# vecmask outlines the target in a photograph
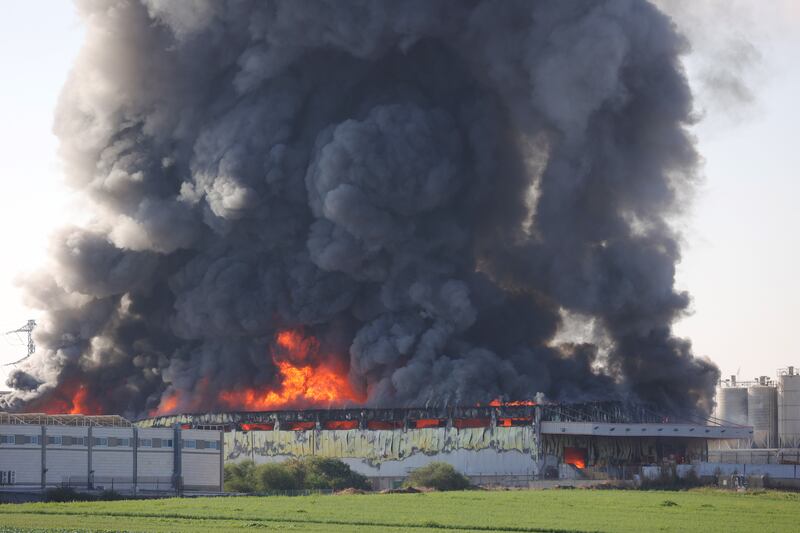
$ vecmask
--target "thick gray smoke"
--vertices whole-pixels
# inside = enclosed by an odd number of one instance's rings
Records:
[[[690,298],[673,287],[680,240],[668,222],[691,191],[698,157],[689,134],[693,101],[679,59],[688,46],[667,17],[644,1],[365,1],[317,0],[254,1],[103,0],[78,3],[88,29],[87,41],[63,93],[55,124],[71,184],[87,197],[93,221],[85,227],[66,229],[54,238],[52,267],[26,281],[31,302],[45,310],[36,336],[40,352],[10,378],[12,408],[34,409],[58,403],[82,385],[86,400],[110,412],[142,414],[156,407],[165,395],[181,390],[182,408],[217,409],[219,392],[280,385],[280,376],[269,354],[277,332],[288,328],[319,339],[320,352],[348,371],[350,382],[373,405],[464,403],[531,398],[538,390],[555,400],[632,398],[684,413],[708,410],[718,371],[708,360],[693,357],[689,342],[672,336],[671,324],[686,311]],[[603,349],[590,342],[554,343],[566,314],[591,320],[609,342]]]

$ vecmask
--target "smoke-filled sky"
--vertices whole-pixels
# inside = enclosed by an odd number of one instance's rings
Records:
[[[503,212],[491,203],[470,202],[460,183],[467,170],[454,163],[480,143],[489,159],[502,157],[503,146],[489,147],[508,127],[491,109],[493,94],[448,96],[448,85],[481,69],[515,102],[513,73],[466,65],[449,73],[454,79],[423,84],[428,93],[420,94],[414,76],[433,77],[440,61],[453,59],[436,48],[391,35],[341,43],[341,50],[362,60],[397,45],[404,52],[391,60],[394,78],[368,73],[359,61],[340,60],[338,69],[351,69],[340,81],[358,79],[365,101],[352,103],[345,96],[330,99],[341,107],[347,102],[349,120],[332,120],[323,100],[313,98],[299,119],[291,94],[309,84],[323,84],[280,72],[297,59],[290,52],[248,54],[249,67],[231,83],[242,97],[256,100],[231,111],[231,104],[196,93],[211,104],[210,117],[202,120],[201,137],[192,140],[195,156],[186,158],[194,173],[191,185],[180,190],[184,202],[207,205],[203,221],[215,236],[234,233],[232,250],[242,253],[237,240],[254,238],[238,221],[266,201],[260,191],[245,187],[248,165],[272,164],[273,193],[282,205],[270,205],[274,212],[299,199],[295,190],[279,188],[294,164],[302,164],[309,212],[296,222],[310,227],[301,251],[275,240],[292,239],[296,228],[276,228],[284,236],[271,238],[257,253],[273,249],[301,290],[287,311],[276,303],[286,325],[336,323],[322,332],[349,331],[354,341],[359,376],[371,376],[378,389],[421,379],[425,372],[454,373],[442,361],[438,366],[424,362],[426,343],[432,353],[441,350],[439,337],[457,337],[471,357],[462,366],[467,382],[487,364],[502,379],[528,369],[509,355],[509,369],[498,368],[485,330],[500,324],[480,318],[493,309],[541,315],[540,325],[552,320],[551,304],[498,293],[495,284],[542,292],[539,280],[532,281],[519,272],[539,271],[542,277],[573,268],[569,252],[551,246],[486,251],[481,269],[490,273],[491,283],[458,277],[469,266],[441,258],[466,248],[419,250],[421,245],[442,238],[442,242],[459,243],[457,227],[473,220],[459,213],[475,206],[498,212],[488,215],[496,227],[518,215]],[[800,86],[798,39],[788,29],[799,18],[794,4],[775,4],[775,13],[757,13],[746,3],[714,10],[715,3],[696,8],[691,2],[661,2],[692,43],[694,51],[683,59],[696,97],[694,114],[703,118],[691,128],[701,158],[699,184],[690,203],[690,197],[674,200],[678,209],[666,208],[657,190],[632,191],[629,201],[664,210],[662,217],[648,218],[651,213],[634,213],[645,229],[684,244],[678,268],[678,290],[671,304],[661,296],[651,322],[662,320],[660,313],[678,314],[686,305],[679,290],[690,290],[692,315],[678,323],[677,333],[692,340],[695,354],[711,357],[725,374],[741,371],[742,378],[797,362],[798,342],[793,332],[800,292],[796,275],[800,266],[794,231],[800,226],[797,210],[792,207],[799,191],[795,180],[798,152],[792,146],[798,111],[793,100]],[[69,221],[85,221],[80,199],[67,195],[56,153],[58,144],[50,131],[58,95],[81,45],[85,31],[69,3],[12,2],[4,24],[0,61],[10,76],[0,89],[4,123],[0,126],[0,140],[5,151],[0,163],[8,187],[6,206],[1,215],[7,262],[0,268],[4,330],[21,325],[38,311],[28,311],[12,281],[20,271],[30,271],[45,262],[47,235]],[[230,256],[213,237],[197,236],[192,214],[150,201],[120,208],[121,197],[102,199],[102,205],[125,215],[101,231],[117,245],[139,252],[110,279],[93,279],[64,270],[60,282],[106,297],[116,285],[137,284],[134,276],[171,268],[169,288],[183,295],[170,304],[179,311],[172,319],[178,336],[199,342],[197,366],[208,365],[207,352],[222,348],[206,341],[209,327],[237,334],[271,326],[247,321],[264,314],[247,308],[261,303],[244,299],[233,304],[224,295],[203,293],[203,276],[219,267],[218,276],[248,280],[246,256],[237,255],[244,271],[214,265],[216,257]],[[563,64],[579,65],[581,55],[543,55],[533,76],[553,93],[541,102],[548,116],[522,106],[518,111],[561,128],[567,138],[559,151],[548,153],[551,162],[555,156],[568,165],[576,158],[571,152],[585,140],[581,116],[558,105],[571,78],[562,76]],[[67,174],[83,173],[93,139],[79,141],[80,133],[102,137],[104,132],[77,127],[65,107],[92,117],[92,105],[124,107],[105,91],[101,75],[96,86],[72,88],[71,102],[61,105],[60,135],[67,140]],[[284,103],[285,117],[271,115],[253,119],[294,126],[298,151],[275,147],[266,162],[230,150],[227,139],[243,134],[254,146],[283,146],[287,134],[273,130],[274,140],[254,129],[249,134],[247,118],[236,114],[260,109],[258,98]],[[584,295],[595,290],[601,300],[608,287],[560,286],[546,297],[575,309],[604,316],[605,325],[622,345],[644,343],[628,317]],[[142,96],[136,105],[157,103],[178,112],[183,102],[171,102],[174,93],[186,90],[168,71],[144,64],[138,69],[120,68],[119,75],[146,71],[155,77],[148,83],[130,79]],[[153,112],[150,126],[104,124],[118,130],[107,164],[133,175],[132,169],[146,173],[152,162],[136,161],[136,152],[123,142],[129,128],[167,126],[180,133],[179,118]],[[554,211],[538,208],[534,226],[545,233],[544,242],[581,238],[589,229],[565,228],[557,206]],[[181,40],[191,33],[201,17],[150,6]],[[101,270],[107,257],[102,243],[87,242],[89,233],[61,233],[60,242],[71,242],[69,248],[95,252]],[[149,253],[173,253],[184,248],[203,250],[181,268],[141,257]],[[155,134],[152,150],[161,154],[159,172],[180,169],[183,148],[165,148]],[[405,337],[419,337],[414,355],[402,354],[421,365],[401,365],[400,377],[390,372]],[[614,37],[589,21],[577,24],[563,35],[575,40],[582,32],[601,31],[608,53],[623,53],[612,46]],[[544,172],[545,185],[539,193],[562,201],[574,201],[566,192],[552,188],[564,182],[555,176],[559,168]],[[659,263],[635,244],[598,256],[598,269],[609,255]],[[171,59],[178,70],[188,79],[210,84],[188,58]],[[482,126],[473,139],[453,142],[453,133],[470,120]],[[192,313],[203,305],[231,306],[231,312],[216,318]],[[185,366],[160,364],[173,380],[192,380]],[[691,154],[671,155],[672,161],[639,160],[640,171],[653,165],[685,165],[674,158],[693,158]],[[425,26],[425,21],[411,19],[404,23],[418,31],[445,34],[450,30]],[[278,78],[269,94],[254,95],[251,89],[269,78]],[[426,392],[408,388],[390,393],[403,398],[424,399]],[[665,220],[682,232],[682,237],[650,229]],[[665,123],[680,118],[681,95],[675,108],[662,110]],[[384,183],[367,186],[362,182],[365,171],[384,176]],[[25,349],[3,345],[3,359],[9,362]],[[38,298],[60,297],[43,280]],[[518,161],[525,171],[536,172],[545,162]],[[573,357],[577,366],[591,363],[579,346]],[[363,296],[370,284],[385,283],[379,295]],[[461,109],[442,107],[448,98],[464,99]],[[412,136],[398,126],[409,121],[418,125]],[[409,223],[435,237],[419,240]],[[411,302],[400,301],[391,291],[411,292]],[[422,72],[411,72],[405,58],[411,56]],[[87,315],[94,319],[111,310],[102,306]],[[341,295],[351,285],[363,300]],[[113,67],[97,52],[105,76]],[[441,388],[457,402],[458,387]],[[552,143],[533,134],[531,153],[536,153],[536,142]],[[491,235],[477,239],[489,250],[493,245]],[[221,323],[233,314],[243,320],[235,325]],[[612,165],[599,147],[596,156],[603,164]],[[424,280],[409,288],[408,275]],[[281,216],[259,222],[274,227]],[[326,67],[312,62],[304,67],[310,71]],[[414,274],[401,272],[403,265],[413,264]],[[113,61],[138,61],[140,58],[118,56]],[[411,184],[413,176],[428,175],[427,180]],[[465,232],[481,235],[480,223]],[[559,256],[555,266],[540,258]],[[389,84],[388,79],[401,79],[408,85]],[[318,272],[337,272],[332,281]],[[520,170],[510,167],[503,169],[510,177]],[[391,350],[375,339],[390,339]],[[343,309],[358,319],[342,319]],[[424,311],[422,319],[405,311]],[[267,276],[284,277],[282,268]],[[317,127],[314,122],[329,121],[331,126]],[[482,137],[493,126],[497,135]],[[120,339],[136,334],[114,332]],[[328,85],[327,92],[347,89]],[[141,220],[152,221],[152,227],[142,227]],[[151,396],[160,392],[142,385]],[[656,343],[654,351],[672,343]],[[503,204],[502,190],[494,201]],[[581,368],[563,370],[579,375]],[[317,309],[323,299],[329,309]]]

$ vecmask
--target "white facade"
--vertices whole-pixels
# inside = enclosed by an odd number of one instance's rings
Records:
[[[111,489],[121,492],[138,492],[179,490],[216,492],[222,490],[223,441],[221,432],[208,430],[154,429],[141,429],[130,426],[124,427],[115,419],[115,427],[93,425],[93,419],[102,417],[26,415],[7,415],[0,412],[0,488],[11,486],[32,488],[64,485],[78,488]]]
[[[173,482],[172,478],[175,474],[174,462],[175,456],[175,431],[171,429],[138,429],[138,437],[136,458],[138,487],[142,490],[163,490],[165,485],[170,487]]]
[[[131,490],[133,485],[134,466],[133,449],[133,428],[116,428],[94,427],[90,429],[92,434],[91,467],[93,478],[93,484],[107,489],[122,490]]]
[[[45,455],[45,466],[46,476],[45,485],[55,485],[63,483],[79,483],[79,480],[86,480],[88,473],[88,427],[44,426],[46,438]]]
[[[41,441],[43,433],[41,426],[0,425],[0,477],[1,484],[37,485],[41,483],[42,469],[42,452]]]
[[[223,464],[224,455],[221,453],[224,447],[223,433],[219,431],[197,430],[181,430],[181,454],[182,460],[181,471],[185,490],[191,490],[218,484],[224,475],[223,470]]]

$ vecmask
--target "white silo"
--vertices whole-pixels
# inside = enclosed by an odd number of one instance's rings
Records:
[[[752,384],[747,388],[748,424],[753,427],[753,446],[757,448],[775,448],[778,444],[778,430],[777,387],[765,376],[761,376],[758,381]]]
[[[748,399],[747,388],[737,385],[735,376],[731,376],[730,380],[721,381],[717,387],[715,417],[719,419],[724,423],[739,425],[748,425]]]
[[[800,448],[800,375],[793,366],[779,371],[778,382],[778,424],[779,446],[783,448]]]

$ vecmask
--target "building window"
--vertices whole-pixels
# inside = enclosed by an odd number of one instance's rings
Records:
[[[152,447],[152,439],[140,438],[139,441],[139,446],[142,447]]]
[[[197,448],[197,441],[195,440],[184,440],[183,442],[183,446],[184,448],[195,449]]]
[[[47,444],[50,445],[61,445],[62,443],[62,437],[60,436],[48,436]]]
[[[0,485],[10,485],[15,483],[15,471],[0,471]]]
[[[117,445],[120,446],[129,447],[131,444],[131,440],[128,438],[120,438],[122,439],[117,439]]]
[[[12,435],[0,435],[0,444],[14,444],[14,436]]]
[[[93,445],[96,446],[104,446],[104,447],[109,445],[109,439],[106,437],[95,437],[93,440]]]
[[[41,436],[39,435],[34,435],[29,437],[29,443],[32,444],[41,444]]]
[[[219,442],[217,441],[208,441],[207,446],[208,450],[209,449],[219,450]]]
[[[173,443],[172,439],[162,439],[162,445],[163,447],[172,448],[173,444]]]

